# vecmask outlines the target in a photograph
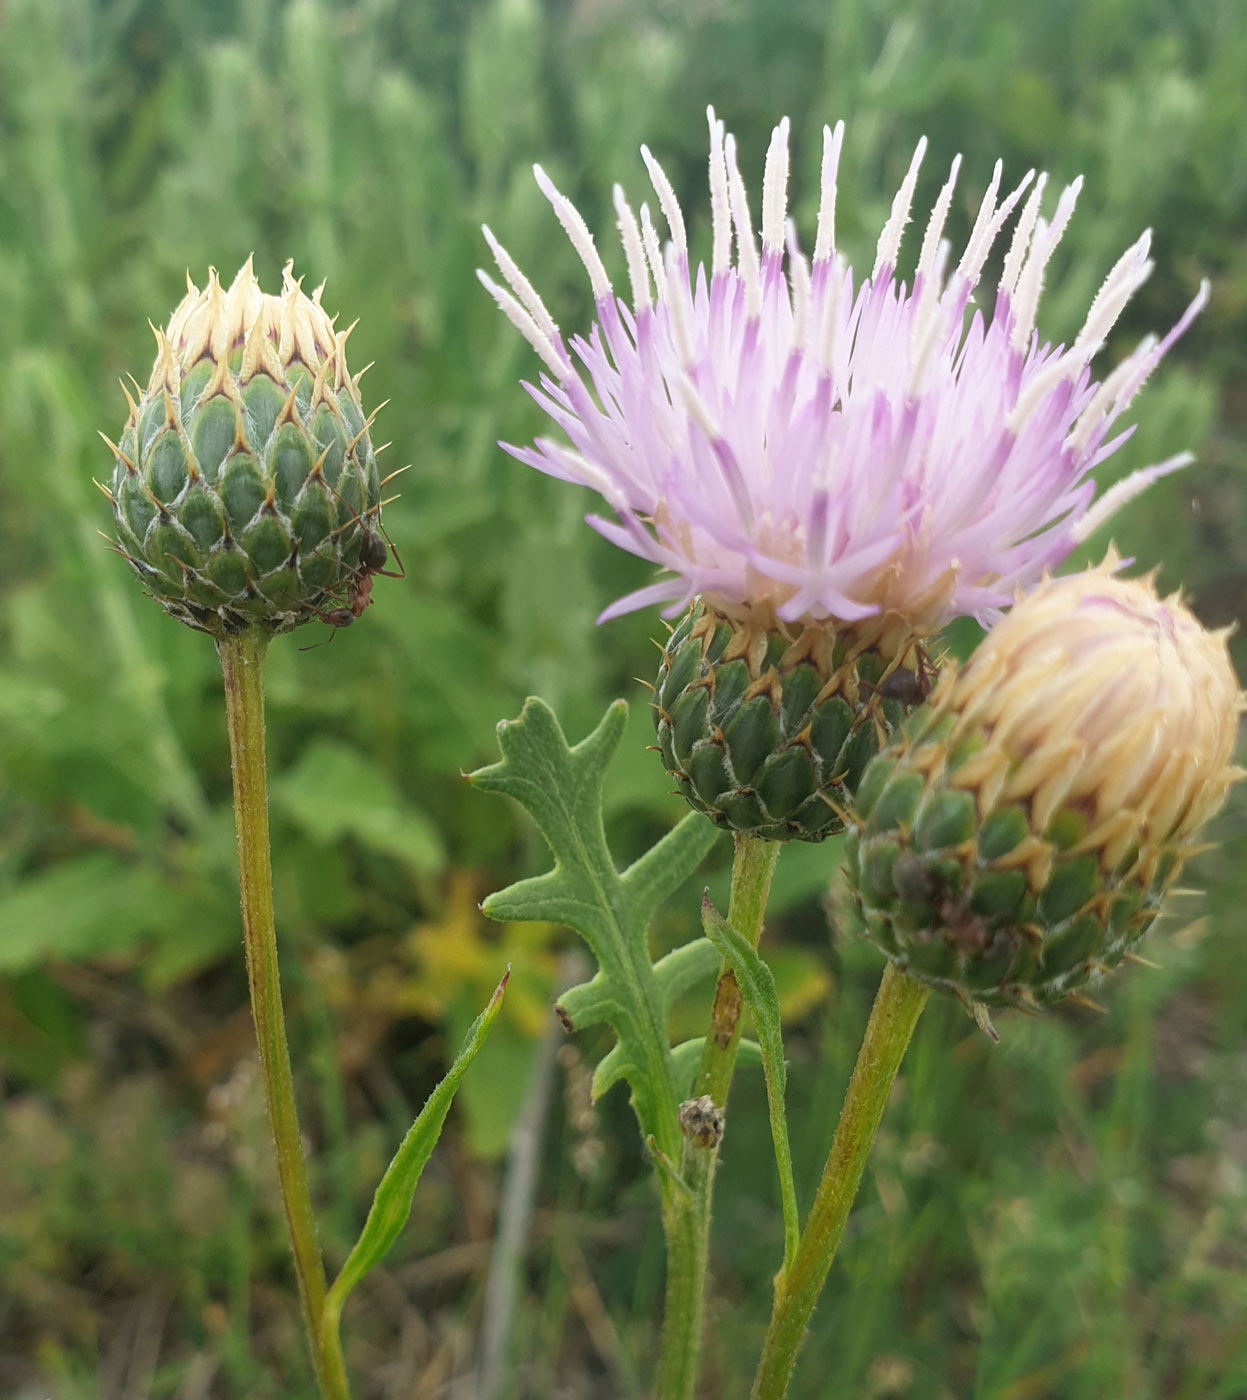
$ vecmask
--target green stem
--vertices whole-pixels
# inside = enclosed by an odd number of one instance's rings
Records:
[[[702,1328],[705,1278],[708,1258],[709,1222],[709,1191],[699,1192],[696,1178],[687,1182],[688,1193],[663,1182],[663,1220],[667,1251],[667,1270],[662,1339],[656,1387],[657,1400],[691,1400],[695,1393]],[[710,1152],[702,1150],[699,1156],[709,1158]]]
[[[720,1148],[699,1146],[689,1138],[685,1143],[680,1173],[688,1194],[664,1182],[663,1213],[667,1242],[667,1279],[663,1334],[657,1385],[657,1400],[691,1400],[695,1391],[702,1330],[713,1186]],[[694,1097],[708,1095],[720,1110],[726,1105],[739,1046],[742,999],[736,977],[725,960],[720,970],[702,1061],[694,1088]],[[761,934],[763,917],[780,844],[737,832],[727,921],[756,948]]]
[[[741,1032],[740,1015],[742,1007],[741,991],[734,974],[725,960],[721,967],[700,1069],[694,1088],[694,1096],[709,1095],[720,1108],[725,1107],[734,1071]],[[727,922],[756,948],[759,942],[766,904],[781,844],[737,832]]]
[[[326,1281],[306,1177],[281,997],[270,863],[263,687],[263,666],[268,638],[257,628],[219,640],[231,754],[245,955],[259,1055],[283,1201],[304,1318],[319,1389],[324,1400],[349,1400],[349,1389],[337,1334],[327,1338],[321,1324],[326,1294]]]
[[[883,977],[847,1091],[834,1139],[814,1201],[791,1266],[777,1281],[776,1297],[751,1400],[781,1400],[786,1393],[801,1342],[836,1253],[891,1087],[930,991],[889,963]]]

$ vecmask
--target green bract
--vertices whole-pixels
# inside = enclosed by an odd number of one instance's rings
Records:
[[[262,294],[248,261],[226,292],[212,270],[203,293],[192,285],[164,332],[156,331],[158,353],[150,381],[136,402],[127,391],[130,413],[117,445],[111,487],[118,547],[168,613],[217,637],[257,625],[277,634],[332,611],[348,621],[368,603],[367,575],[385,564],[386,550],[379,528],[381,482],[357,386],[346,369],[345,340],[320,305],[320,290],[309,299],[286,265],[282,296]]]
[[[956,787],[958,770],[984,736],[971,736],[950,753],[946,744],[952,718],[923,712],[911,739],[873,760],[858,790],[855,820],[846,841],[847,872],[873,941],[911,976],[990,1007],[1045,1004],[1073,992],[1118,964],[1154,920],[1173,870],[1175,853],[1167,850],[1148,866],[1119,874],[1103,867],[1098,851],[1086,848],[1087,822],[1076,810],[1058,813],[1038,839],[1030,826],[1025,800],[999,806],[980,822],[975,789]]]
[[[682,619],[667,642],[657,678],[654,713],[663,762],[690,804],[722,827],[774,840],[818,841],[843,829],[843,818],[867,764],[926,683],[926,661],[911,638],[886,651],[873,636],[806,625],[795,635],[734,621],[699,603]]]

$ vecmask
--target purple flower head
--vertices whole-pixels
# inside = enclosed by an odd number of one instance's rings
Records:
[[[1071,346],[1049,345],[1034,330],[1044,271],[1073,213],[1082,179],[1064,189],[1049,220],[1040,215],[1047,177],[1031,172],[1001,200],[998,162],[964,250],[955,264],[943,232],[961,160],[955,159],[926,227],[911,288],[896,278],[898,253],[926,143],[921,140],[883,228],[870,276],[857,280],[835,249],[836,176],[844,125],[824,130],[821,197],[813,262],[803,257],[787,214],[788,118],[773,133],[764,170],[760,251],[732,138],[710,110],[709,177],[713,232],[712,263],[692,271],[683,217],[669,180],[646,147],[642,152],[670,236],[663,246],[647,204],[635,215],[618,185],[614,195],[633,304],[616,294],[582,217],[537,166],[536,177],[590,275],[597,317],[587,336],[565,341],[535,289],[487,228],[484,232],[509,290],[480,272],[481,280],[545,362],[539,384],[525,386],[567,437],[506,449],[531,467],[597,491],[617,518],[587,517],[600,534],[670,575],[613,603],[603,619],[661,600],[673,614],[696,594],[727,615],[834,626],[884,614],[921,636],[960,614],[988,622],[1148,483],[1188,462],[1185,454],[1133,473],[1097,499],[1090,473],[1130,435],[1110,431],[1145,379],[1206,301],[1206,283],[1168,336],[1147,338],[1100,383],[1089,367],[1131,296],[1151,273],[1148,232],[1125,252],[1108,275]],[[971,301],[991,248],[1020,204],[989,319]]]

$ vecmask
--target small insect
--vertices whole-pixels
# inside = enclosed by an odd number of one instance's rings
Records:
[[[918,674],[908,668],[899,667],[892,672],[877,690],[881,698],[897,700],[908,709],[923,703],[929,691],[929,685],[925,684]]]
[[[359,563],[361,571],[350,583],[342,605],[326,610],[316,610],[316,616],[333,629],[328,639],[299,650],[307,651],[331,642],[339,629],[350,626],[371,603],[374,576],[406,578],[406,571],[398,551],[380,521],[380,510],[398,497],[393,496],[380,500],[361,516],[338,490],[321,476],[320,481],[351,513],[351,519],[334,533],[334,539],[353,526],[357,526],[360,533]],[[380,491],[409,468],[402,467],[386,476],[379,484]],[[390,570],[385,567],[392,551],[397,570]]]
[[[895,667],[878,686],[868,682],[861,682],[883,700],[893,700],[899,702],[907,711],[923,704],[931,693],[934,680],[934,669],[927,652],[919,645],[916,649],[917,671],[904,667]]]
[[[299,649],[304,652],[332,642],[340,629],[351,625],[372,602],[373,579],[377,576],[405,579],[406,572],[399,553],[378,519],[374,529],[366,519],[357,517],[361,532],[360,552],[359,556],[362,572],[349,586],[342,606],[326,610],[316,610],[316,616],[333,629],[329,637],[323,641]],[[385,568],[391,552],[398,567],[394,570]]]

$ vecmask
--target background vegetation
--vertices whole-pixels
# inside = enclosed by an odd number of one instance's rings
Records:
[[[469,791],[457,774],[493,756],[493,726],[537,690],[578,737],[617,693],[633,701],[634,738],[612,779],[616,846],[634,851],[680,814],[646,742],[653,613],[594,628],[596,611],[644,575],[580,523],[587,500],[512,463],[494,444],[534,432],[537,415],[515,382],[534,362],[474,281],[487,217],[569,326],[584,321],[589,289],[528,171],[541,159],[612,249],[611,182],[642,188],[641,140],[662,155],[706,244],[704,106],[712,101],[738,134],[756,198],[766,134],[783,112],[794,119],[796,217],[811,237],[821,123],[847,116],[841,241],[865,261],[919,133],[933,142],[919,208],[958,149],[967,159],[953,233],[962,235],[997,154],[1013,178],[1033,163],[1088,185],[1047,290],[1040,328],[1067,336],[1117,252],[1153,225],[1158,268],[1110,350],[1174,320],[1206,274],[1213,302],[1139,402],[1140,429],[1112,473],[1191,445],[1199,464],[1162,484],[1120,521],[1117,541],[1218,625],[1244,613],[1247,567],[1243,388],[1247,316],[1247,14],[1237,0],[1053,0],[1041,6],[882,0],[291,0],[10,0],[0,8],[0,1339],[0,1394],[65,1400],[309,1396],[252,1052],[241,960],[219,674],[210,644],[164,618],[99,538],[108,509],[91,484],[125,415],[117,377],[147,372],[150,332],[210,262],[229,275],[251,250],[270,284],[288,254],[357,329],[351,345],[397,464],[413,463],[386,521],[409,570],[332,649],[272,648],[270,722],[279,917],[298,1071],[330,1256],[341,1258],[389,1151],[508,959],[516,968],[504,1018],[471,1075],[399,1250],[350,1307],[351,1358],[363,1397],[642,1397],[652,1368],[662,1264],[655,1202],[621,1090],[589,1112],[584,1062],[598,1047],[550,1039],[548,1007],[569,939],[560,928],[485,926],[476,900],[541,861],[535,836],[504,803]],[[1194,879],[1213,893],[1187,900],[1151,945],[1160,970],[1132,969],[1105,989],[1106,1015],[1004,1016],[995,1049],[953,1007],[933,1006],[920,1029],[793,1392],[799,1399],[1227,1400],[1247,1394],[1247,968],[1241,950],[1247,833],[1240,793]],[[833,845],[786,852],[767,940],[786,994],[798,1186],[811,1192],[880,966],[820,904],[838,854]],[[743,1398],[763,1331],[781,1235],[758,1081],[739,1083],[718,1212],[708,1400]],[[484,1289],[512,1119],[534,1084],[550,1097],[514,1308]],[[506,1329],[504,1380],[472,1379],[480,1328]],[[689,889],[658,936],[689,937],[697,901]]]

